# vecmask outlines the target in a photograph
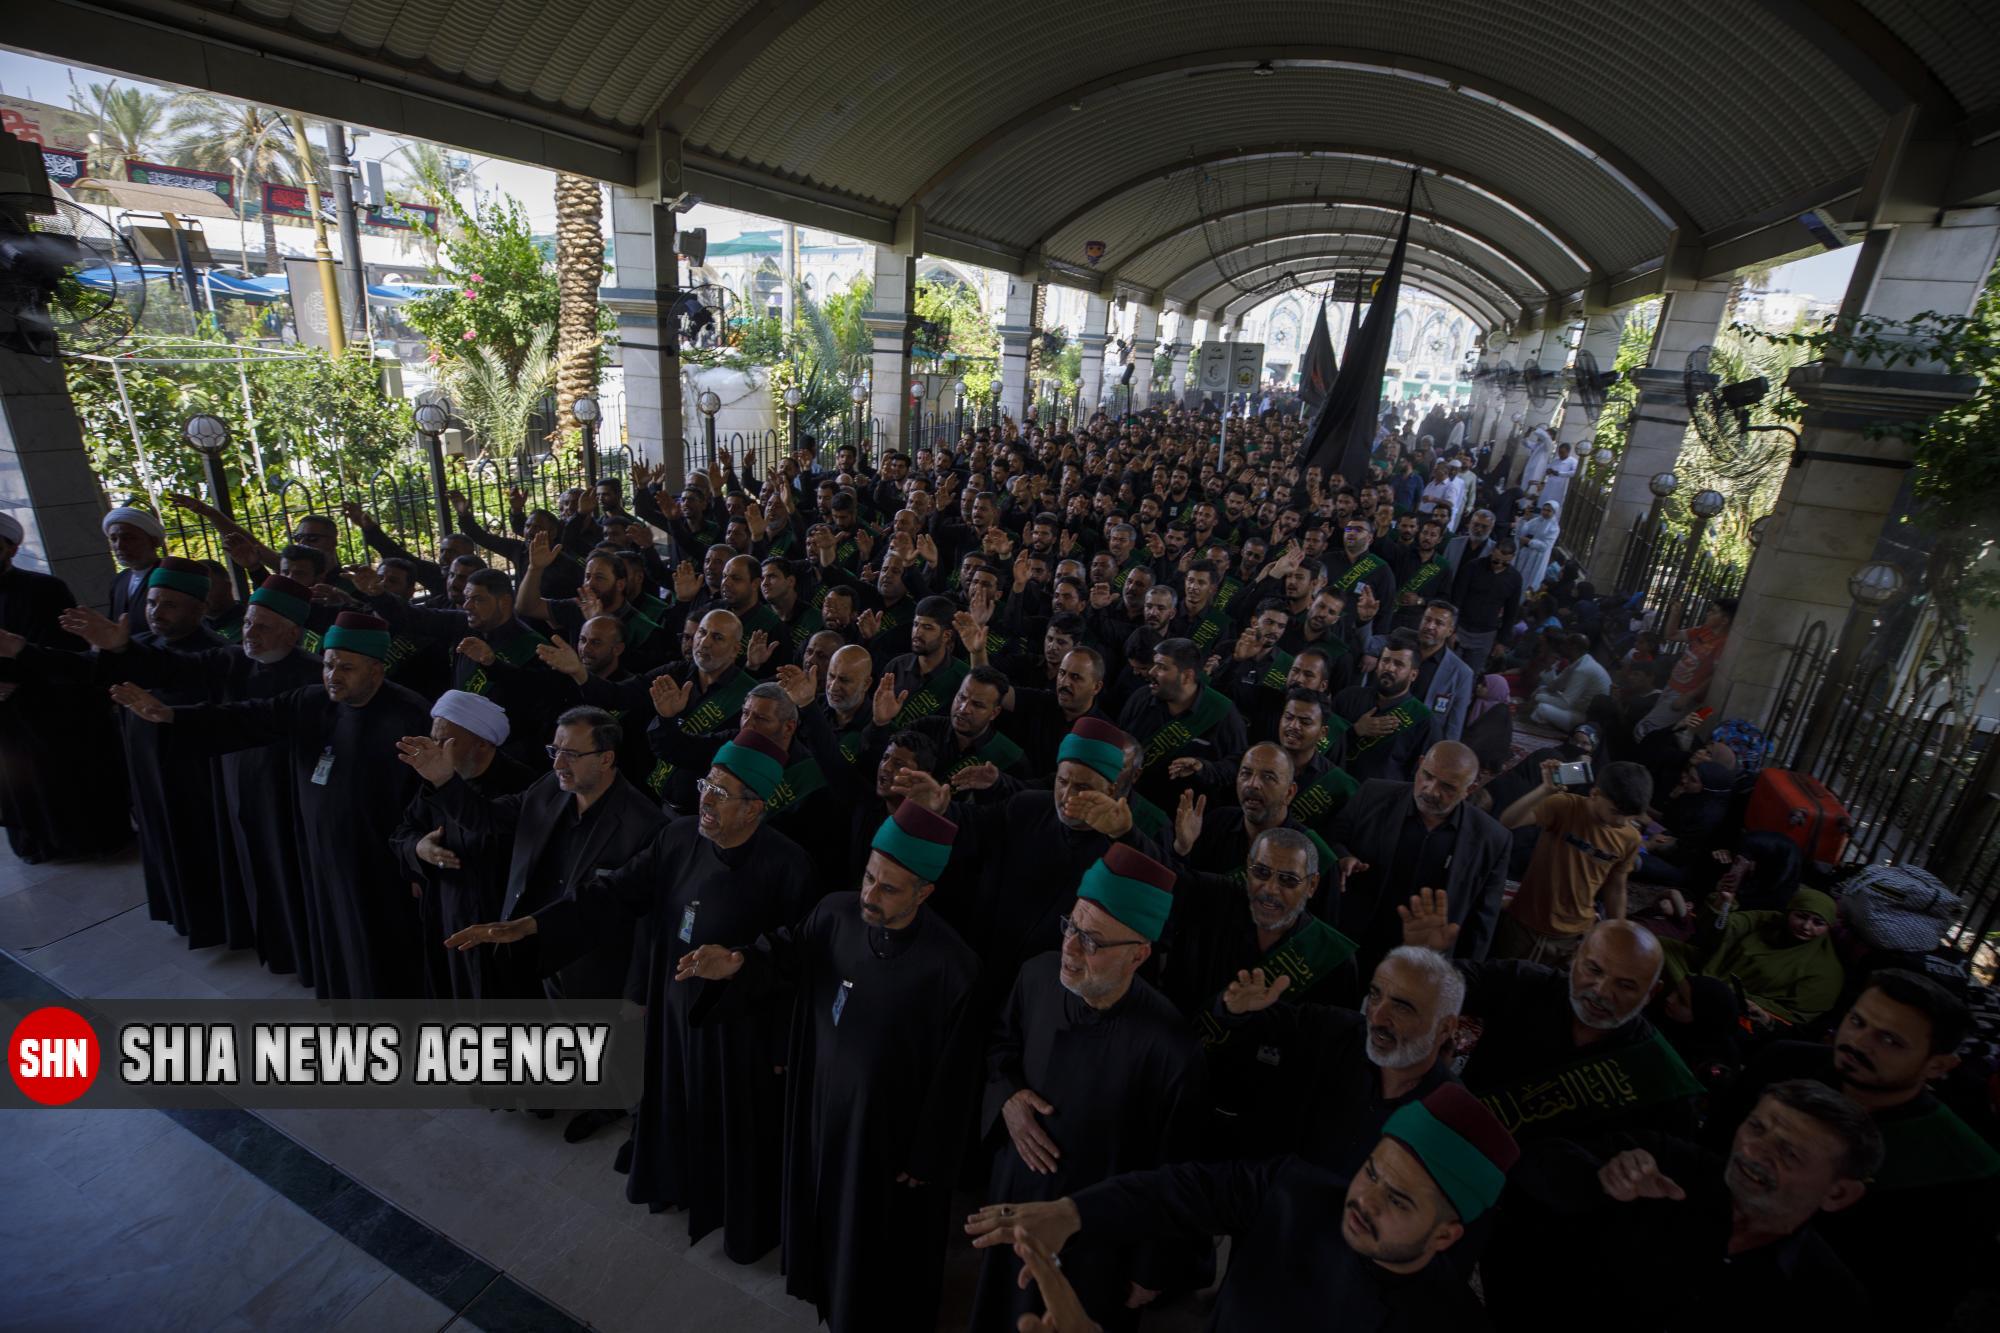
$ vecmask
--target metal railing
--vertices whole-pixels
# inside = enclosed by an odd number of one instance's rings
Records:
[[[1815,621],[1795,640],[1767,725],[1771,762],[1819,778],[1843,803],[1853,824],[1844,862],[1855,865],[1884,861],[1923,866],[1967,900],[1967,912],[1949,942],[1970,955],[2000,927],[2000,719],[1957,712],[1938,672],[1898,682],[1895,663],[1840,663],[1827,624]]]
[[[1581,568],[1589,566],[1608,506],[1614,470],[1593,465],[1573,481],[1566,492],[1558,543]]]
[[[1621,594],[1641,593],[1643,605],[1655,612],[1654,625],[1665,632],[1699,623],[1715,600],[1740,594],[1746,571],[1733,562],[1721,560],[1696,535],[1671,532],[1650,523],[1646,516],[1640,516],[1629,529],[1614,587]]]

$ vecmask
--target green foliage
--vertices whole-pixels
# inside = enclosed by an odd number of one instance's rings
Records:
[[[919,318],[936,321],[949,329],[943,348],[932,349],[940,369],[950,373],[954,370],[966,382],[968,400],[977,403],[989,402],[997,389],[999,365],[999,335],[973,289],[957,283],[931,283],[918,286],[914,310]]]
[[[1691,429],[1686,435],[1674,469],[1681,482],[1681,500],[1710,488],[1726,496],[1727,505],[1709,527],[1723,559],[1746,567],[1753,552],[1748,539],[1750,526],[1774,508],[1788,468],[1791,439],[1780,432],[1752,432],[1737,445],[1716,449]],[[1751,409],[1749,420],[1754,427],[1796,422],[1800,411],[1796,400],[1784,386],[1790,371],[1805,362],[1809,354],[1803,346],[1773,338],[1746,326],[1732,324],[1719,332],[1712,346],[1709,367],[1723,385],[1761,377],[1772,387],[1764,400]],[[1735,422],[1723,422],[1722,429],[1733,436]],[[1670,526],[1685,520],[1670,518]]]
[[[510,362],[497,347],[475,345],[472,355],[445,362],[442,379],[458,415],[471,426],[487,454],[507,458],[527,447],[530,421],[555,382],[556,363],[553,353],[554,329],[553,324],[534,330],[517,360]]]
[[[1608,448],[1622,453],[1630,413],[1635,409],[1639,393],[1631,375],[1646,364],[1661,308],[1660,298],[1654,297],[1636,303],[1627,310],[1612,367],[1621,377],[1607,392],[1605,404],[1600,413],[1591,448]]]

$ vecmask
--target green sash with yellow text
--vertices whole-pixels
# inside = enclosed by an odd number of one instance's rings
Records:
[[[1370,552],[1365,553],[1350,566],[1348,570],[1331,580],[1328,587],[1343,593],[1349,593],[1362,581],[1377,570],[1387,569],[1386,563]]]
[[[970,665],[962,659],[950,657],[922,687],[913,691],[893,720],[892,727],[899,728],[906,727],[919,718],[929,716],[947,707],[962,680],[970,672]]]
[[[1301,927],[1267,953],[1256,966],[1262,969],[1268,982],[1274,982],[1280,974],[1292,979],[1285,996],[1293,1001],[1300,1000],[1358,952],[1357,944],[1317,917],[1307,914]],[[1231,1034],[1209,1011],[1203,1011],[1197,1025],[1202,1046],[1212,1049],[1226,1044]]]
[[[1414,696],[1410,695],[1388,712],[1380,715],[1395,719],[1397,724],[1392,731],[1373,736],[1360,736],[1357,732],[1350,757],[1365,754],[1377,745],[1413,727],[1427,722],[1432,715],[1430,709]]]
[[[1003,772],[1020,761],[1025,753],[1010,739],[995,731],[987,741],[953,760],[942,775],[947,779],[954,774],[983,763],[990,763]]]
[[[1700,1094],[1703,1087],[1657,1030],[1645,1042],[1610,1053],[1591,1052],[1563,1066],[1502,1088],[1481,1092],[1481,1099],[1511,1134],[1531,1128],[1537,1135],[1552,1134],[1569,1137],[1598,1128],[1616,1116]]]
[[[1141,771],[1200,737],[1219,723],[1231,709],[1230,701],[1216,690],[1203,686],[1194,707],[1181,717],[1171,718],[1150,737],[1143,740],[1144,754]]]
[[[1296,794],[1291,807],[1292,818],[1303,824],[1316,824],[1334,816],[1358,788],[1358,784],[1341,766],[1329,764],[1326,769]]]
[[[734,721],[739,717],[743,700],[758,681],[739,669],[730,677],[721,682],[698,703],[686,710],[675,720],[684,735],[700,735],[712,732]],[[648,776],[646,784],[656,798],[661,797],[676,765],[662,758]]]
[[[780,814],[794,807],[806,797],[826,786],[826,778],[817,761],[809,757],[785,769],[779,784],[766,800],[766,815]]]

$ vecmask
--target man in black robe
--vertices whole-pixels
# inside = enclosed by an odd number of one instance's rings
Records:
[[[1362,1169],[1351,1180],[1297,1157],[1164,1167],[1117,1176],[1054,1202],[989,1204],[968,1218],[966,1229],[980,1249],[1009,1244],[1025,1233],[1053,1254],[1078,1233],[1115,1235],[1124,1240],[1198,1240],[1226,1232],[1239,1237],[1209,1325],[1213,1333],[1263,1333],[1287,1328],[1392,1330],[1425,1333],[1479,1326],[1480,1307],[1464,1281],[1471,1264],[1440,1261],[1497,1199],[1520,1150],[1479,1101],[1454,1084],[1392,1114]]]
[[[1130,695],[1119,716],[1119,726],[1141,743],[1144,753],[1136,791],[1153,805],[1173,809],[1180,793],[1194,783],[1203,765],[1242,754],[1247,747],[1246,726],[1240,713],[1223,694],[1201,683],[1201,651],[1187,638],[1169,638],[1158,643],[1146,668],[1149,684]]]
[[[504,825],[474,830],[453,821],[435,787],[427,783],[413,798],[393,836],[396,853],[416,896],[428,994],[434,998],[477,999],[536,998],[543,994],[538,978],[507,957],[443,948],[440,942],[466,926],[500,917],[514,831]],[[447,691],[432,705],[429,738],[437,743],[455,775],[487,802],[502,800],[527,788],[538,775],[499,751],[511,727],[506,712],[489,698],[462,691]]]
[[[284,743],[295,796],[316,993],[322,998],[416,998],[424,994],[416,909],[390,839],[415,790],[416,776],[397,759],[396,741],[428,729],[427,702],[384,679],[391,635],[386,621],[361,613],[344,611],[326,634],[321,683],[262,700],[172,708],[131,683],[114,686],[113,698],[148,723],[185,725],[188,740],[213,753]]]
[[[1086,873],[1068,917],[1061,952],[1037,956],[1020,971],[988,1053],[988,1078],[981,1122],[982,1146],[994,1156],[987,1197],[1013,1200],[1056,1199],[1120,1173],[1150,1168],[1194,1156],[1207,1112],[1200,1049],[1167,999],[1138,976],[1171,910],[1173,871],[1129,847],[1114,843]],[[1067,1274],[1101,1327],[1132,1328],[1142,1308],[1179,1280],[1197,1256],[1189,1245],[1130,1245],[1113,1235],[1078,1241],[1064,1261]],[[1017,1282],[1019,1263],[1009,1251],[995,1249],[982,1268],[971,1328],[1011,1333],[1019,1316],[1036,1312]]]
[[[446,943],[457,949],[526,940],[543,971],[631,940],[634,921],[642,922],[649,948],[634,962],[644,969],[648,1032],[645,1089],[632,1134],[627,1198],[655,1210],[685,1206],[691,1244],[721,1226],[724,1252],[737,1263],[753,1263],[778,1242],[789,997],[776,990],[729,1010],[706,1015],[721,988],[677,972],[673,963],[691,947],[720,948],[792,926],[811,892],[811,868],[802,849],[764,824],[768,798],[783,779],[783,752],[763,735],[746,729],[720,749],[699,785],[697,815],[670,823],[642,848],[609,861],[610,871],[552,902],[526,897],[510,886],[508,907],[533,906],[533,914],[462,930]],[[532,792],[516,800],[525,819],[540,802]],[[658,811],[641,795],[638,803],[657,825]],[[609,761],[573,759],[571,769]]]
[[[146,605],[151,571],[159,564],[165,541],[164,528],[157,516],[148,511],[130,507],[118,507],[109,511],[101,522],[101,527],[121,568],[108,592],[109,614],[113,619],[125,619],[135,634],[147,632]]]
[[[310,985],[310,943],[296,838],[293,794],[283,746],[275,743],[219,756],[220,792],[213,811],[220,845],[221,894],[227,943],[233,948],[252,947],[269,970],[280,975],[298,974]],[[124,623],[82,607],[66,612],[62,622],[97,650],[97,672],[106,681],[128,681],[184,702],[222,703],[269,698],[314,683],[320,676],[321,662],[298,647],[310,606],[308,588],[282,575],[271,575],[253,592],[242,623],[242,641],[188,654],[131,636]]]
[[[124,845],[130,839],[129,790],[120,773],[106,771],[103,760],[117,751],[115,721],[100,692],[80,680],[53,675],[27,680],[17,678],[11,665],[0,679],[0,818],[15,856],[31,865],[47,860],[102,856]],[[21,645],[76,652],[83,645],[58,624],[62,613],[77,603],[65,583],[51,576],[21,569],[14,563],[25,531],[12,515],[0,513],[0,637],[14,636]]]
[[[1397,630],[1378,653],[1376,666],[1369,678],[1333,697],[1333,712],[1345,725],[1341,765],[1357,783],[1379,778],[1403,783],[1412,779],[1419,757],[1431,742],[1431,712],[1413,692],[1421,650],[1413,634]]]
[[[948,925],[922,910],[949,858],[955,826],[913,802],[905,802],[877,833],[859,893],[824,897],[797,926],[766,933],[751,946],[704,945],[681,958],[675,975],[721,981],[745,973],[733,986],[747,1001],[775,979],[797,984],[787,1078],[783,1256],[788,1292],[812,1303],[835,1333],[897,1333],[935,1328],[941,1289],[949,1183],[955,1176],[981,1035],[967,1021],[977,958]]]

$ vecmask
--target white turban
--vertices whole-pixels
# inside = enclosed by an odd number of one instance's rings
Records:
[[[23,525],[15,518],[11,514],[0,512],[0,537],[17,545],[23,541],[24,535]]]
[[[431,710],[431,717],[447,720],[497,747],[509,736],[510,726],[505,709],[483,696],[460,690],[450,690],[441,695]]]
[[[102,520],[102,529],[108,535],[110,526],[116,523],[126,523],[138,528],[158,541],[165,541],[164,528],[157,516],[147,511],[130,507],[118,507],[109,511]]]

